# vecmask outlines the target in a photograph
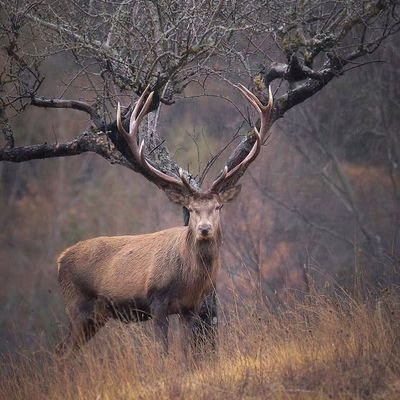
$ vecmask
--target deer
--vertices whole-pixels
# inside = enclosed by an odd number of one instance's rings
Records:
[[[118,104],[116,121],[119,134],[124,138],[135,161],[144,169],[151,180],[163,188],[169,200],[187,209],[189,213],[188,226],[175,227],[148,234],[105,237],[97,237],[79,242],[66,249],[58,258],[58,279],[70,327],[68,335],[57,347],[57,353],[61,355],[78,349],[90,339],[111,319],[127,322],[154,321],[154,331],[157,342],[161,344],[164,352],[168,352],[168,325],[170,315],[180,315],[186,339],[190,334],[191,326],[205,297],[215,288],[217,275],[220,268],[220,250],[222,238],[220,212],[223,205],[232,201],[238,196],[241,186],[235,183],[258,155],[269,131],[273,101],[271,88],[269,88],[268,104],[264,105],[249,89],[240,84],[236,86],[258,113],[260,120],[260,128],[253,127],[255,140],[247,155],[236,165],[230,168],[226,165],[207,190],[198,190],[179,168],[179,177],[167,174],[154,166],[144,155],[144,140],[138,145],[139,125],[148,112],[154,93],[145,89],[135,105],[130,118],[129,133],[123,127],[120,104]]]

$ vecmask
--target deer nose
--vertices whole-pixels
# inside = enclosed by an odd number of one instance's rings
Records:
[[[207,236],[209,233],[211,229],[211,224],[201,224],[200,226],[199,224],[199,229],[201,233],[203,236]]]

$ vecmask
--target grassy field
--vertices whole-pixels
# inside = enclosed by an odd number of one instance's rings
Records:
[[[176,329],[172,332],[172,350],[168,356],[161,357],[152,338],[150,326],[120,325],[115,323],[105,329],[80,352],[67,360],[58,360],[51,351],[41,349],[34,353],[20,353],[16,356],[3,356],[1,360],[0,399],[108,400],[127,399],[378,399],[400,399],[400,297],[389,290],[373,301],[356,302],[342,291],[328,296],[315,294],[280,306],[272,312],[266,308],[258,309],[251,303],[242,302],[231,310],[226,309],[221,317],[218,350],[216,354],[191,357],[185,361],[179,348],[179,335]]]

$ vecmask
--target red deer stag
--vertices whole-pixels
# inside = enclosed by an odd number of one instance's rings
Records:
[[[99,237],[77,243],[64,251],[58,259],[58,276],[70,324],[69,336],[58,346],[59,353],[78,348],[89,339],[112,317],[126,322],[153,319],[156,337],[161,341],[164,349],[168,350],[168,315],[179,314],[186,329],[190,329],[191,321],[205,297],[215,286],[217,272],[219,268],[219,253],[221,242],[220,210],[224,203],[232,201],[240,191],[240,187],[229,183],[242,175],[249,164],[257,157],[268,132],[272,107],[272,94],[270,89],[268,106],[264,106],[248,89],[241,85],[237,87],[259,113],[261,123],[260,132],[254,127],[255,143],[245,158],[229,171],[227,166],[207,191],[199,192],[188,182],[181,169],[179,179],[164,173],[153,166],[145,157],[143,151],[143,142],[138,147],[138,135],[139,125],[149,109],[153,95],[146,89],[135,106],[130,121],[129,133],[123,128],[119,105],[117,113],[117,124],[120,134],[124,137],[135,160],[145,170],[152,181],[163,188],[170,200],[187,208],[190,213],[189,226],[176,227],[149,234],[130,236]]]

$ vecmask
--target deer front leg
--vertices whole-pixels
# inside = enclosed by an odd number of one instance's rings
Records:
[[[186,360],[187,360],[190,349],[192,344],[191,339],[193,322],[195,315],[193,311],[187,311],[181,314],[181,341],[182,351]]]
[[[168,332],[169,322],[167,310],[167,305],[165,301],[155,300],[151,307],[151,314],[154,321],[154,331],[155,339],[161,344],[164,354],[168,354]]]

